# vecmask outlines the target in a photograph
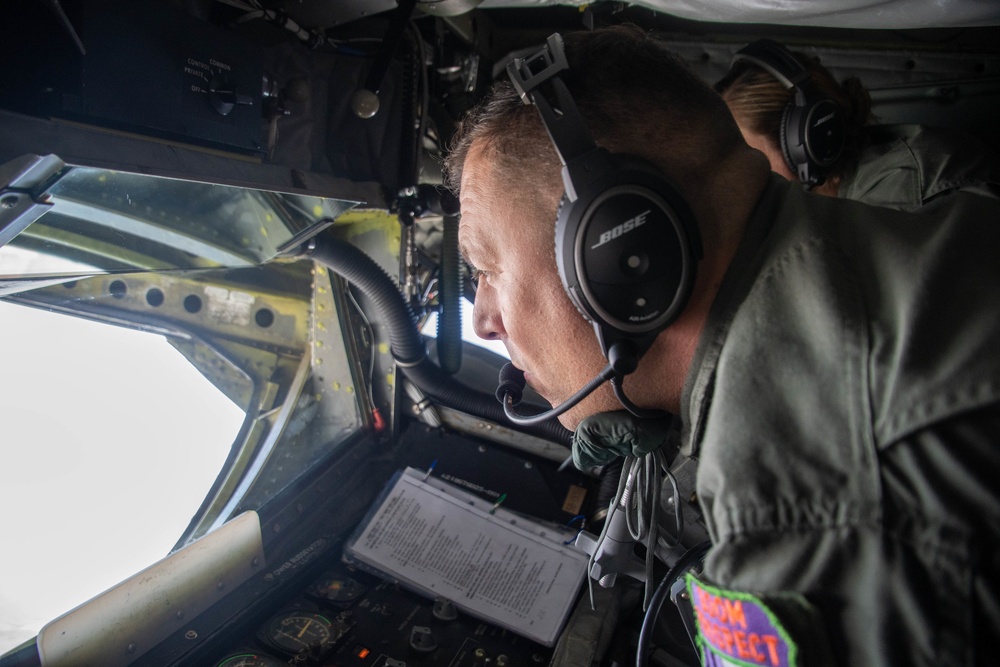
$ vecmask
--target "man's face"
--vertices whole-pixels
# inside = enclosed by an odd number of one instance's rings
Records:
[[[489,340],[500,340],[505,346],[515,366],[525,371],[526,383],[553,405],[561,403],[595,377],[605,365],[592,325],[583,318],[565,292],[558,274],[554,256],[554,228],[557,194],[551,186],[549,196],[534,196],[538,192],[545,192],[545,184],[529,183],[532,193],[510,192],[496,176],[492,164],[474,145],[464,165],[460,197],[462,214],[459,234],[463,256],[479,272],[474,311],[474,328],[479,337]],[[589,398],[559,418],[565,427],[573,429],[583,417],[600,410],[621,409],[605,385]]]

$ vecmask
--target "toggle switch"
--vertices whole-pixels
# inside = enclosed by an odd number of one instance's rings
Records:
[[[437,649],[438,643],[430,628],[425,626],[413,626],[410,637],[410,646],[415,650],[420,652],[429,653]]]

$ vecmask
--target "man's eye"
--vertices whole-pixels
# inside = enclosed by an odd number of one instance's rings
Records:
[[[483,286],[484,282],[490,280],[493,274],[491,272],[478,269],[472,269],[470,272],[470,278],[473,291],[476,292]]]
[[[478,287],[479,281],[481,277],[485,275],[483,271],[475,267],[468,263],[467,265],[469,277],[474,287]]]

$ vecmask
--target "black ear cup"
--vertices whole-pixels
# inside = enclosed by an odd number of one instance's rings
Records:
[[[789,120],[794,108],[794,102],[789,102],[783,109],[782,116],[779,128],[779,134],[780,148],[787,165],[797,176],[801,177],[797,168],[797,161],[792,157],[789,145],[788,131],[789,125]]]
[[[827,170],[842,154],[846,138],[846,124],[843,112],[838,104],[821,93],[810,77],[808,71],[791,52],[776,42],[764,39],[750,44],[736,54],[733,63],[745,61],[762,68],[793,92],[793,99],[783,111],[779,134],[781,149],[788,165],[802,183],[810,187],[824,182]]]
[[[790,127],[795,127],[800,136],[796,144],[802,147],[798,150],[790,148],[793,158],[810,163],[821,169],[825,169],[833,165],[843,152],[846,136],[846,125],[842,111],[836,103],[829,99],[823,98],[804,108],[798,109],[792,114],[796,117],[790,119]]]
[[[595,326],[605,350],[620,339],[633,341],[641,354],[663,329],[676,319],[686,304],[693,284],[697,262],[701,255],[700,239],[691,211],[674,186],[665,180],[655,168],[635,158],[616,154],[610,156],[615,167],[591,184],[571,203],[565,198],[560,206],[556,227],[557,262],[564,287],[577,307]]]
[[[603,351],[618,374],[628,374],[658,334],[680,314],[690,295],[701,250],[699,231],[689,208],[674,186],[652,165],[635,157],[612,153],[596,145],[561,74],[569,68],[560,34],[553,34],[539,52],[525,59],[516,59],[507,66],[508,76],[524,102],[536,107],[563,166],[564,195],[560,203],[556,225],[556,259],[562,283],[577,308],[593,324]]]

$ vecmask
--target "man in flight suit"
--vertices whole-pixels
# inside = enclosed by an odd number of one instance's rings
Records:
[[[713,543],[702,574],[691,582],[704,660],[710,664],[971,665],[1000,665],[1000,414],[1000,207],[997,200],[961,192],[912,214],[813,195],[771,173],[765,156],[747,145],[723,101],[664,46],[636,29],[614,28],[564,36],[569,68],[562,76],[598,146],[654,164],[683,196],[696,219],[703,253],[688,301],[677,318],[658,335],[623,385],[634,405],[680,415],[682,453],[698,460],[697,493]],[[562,288],[552,236],[561,194],[560,161],[535,110],[505,81],[463,122],[447,165],[461,200],[460,244],[478,282],[473,323],[480,337],[502,341],[529,385],[556,406],[597,375],[607,363],[593,329]],[[606,384],[559,418],[571,430],[583,421],[631,419]]]

